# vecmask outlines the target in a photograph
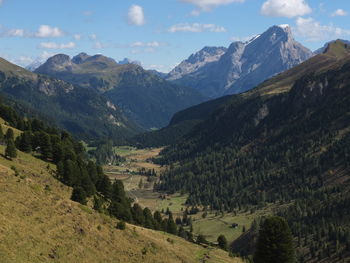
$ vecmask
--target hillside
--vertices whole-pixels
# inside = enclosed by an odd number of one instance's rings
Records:
[[[125,140],[127,134],[131,135],[135,134],[142,129],[127,119],[122,113],[120,109],[107,99],[99,95],[96,91],[86,89],[72,85],[63,81],[36,74],[10,63],[4,59],[0,59],[0,92],[9,101],[14,102],[17,109],[24,115],[37,115],[60,127],[65,129],[84,139],[108,138],[112,138],[119,143]],[[94,122],[94,128],[90,125]]]
[[[157,189],[171,192],[181,191],[189,193],[188,203],[195,205],[200,204],[209,206],[214,209],[229,211],[253,211],[270,203],[277,203],[281,206],[274,212],[288,219],[297,242],[299,256],[306,262],[337,262],[338,258],[349,258],[347,249],[350,244],[350,222],[348,205],[350,198],[349,148],[350,128],[349,109],[350,65],[350,47],[339,40],[330,44],[325,53],[317,56],[291,70],[281,74],[249,92],[233,96],[206,120],[198,125],[178,143],[165,149],[160,164],[178,162],[182,165],[172,169],[165,174],[162,183]]]
[[[230,258],[226,252],[217,249],[205,248],[195,245],[175,236],[130,225],[124,231],[116,229],[117,220],[98,213],[87,207],[69,200],[72,190],[58,182],[52,175],[55,167],[46,168],[48,164],[21,152],[18,158],[12,162],[0,156],[0,200],[1,204],[0,213],[1,224],[0,229],[0,260],[5,263],[20,262],[86,262],[181,262],[201,262],[202,257],[208,262],[241,262],[237,259]],[[15,177],[12,165],[19,171],[19,175]],[[3,153],[4,147],[0,145],[0,152]]]
[[[146,129],[163,127],[167,125],[172,115],[178,111],[204,101],[205,97],[198,92],[190,88],[185,88],[170,83],[158,76],[143,69],[141,66],[133,64],[117,64],[113,59],[100,55],[89,56],[83,52],[71,59],[69,56],[61,54],[49,58],[46,63],[40,66],[35,72],[48,75],[91,90],[97,91],[107,99],[120,108],[127,117],[139,125]]]

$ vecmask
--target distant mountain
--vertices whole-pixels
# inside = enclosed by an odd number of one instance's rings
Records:
[[[256,88],[244,93],[231,96],[207,118],[195,126],[176,143],[164,149],[159,164],[181,163],[164,173],[162,181],[157,186],[158,191],[189,193],[187,203],[191,205],[201,205],[213,209],[220,209],[226,211],[265,211],[273,206],[273,213],[286,218],[290,224],[294,237],[303,241],[296,242],[297,252],[304,262],[338,262],[340,258],[349,259],[348,247],[349,243],[348,238],[339,238],[336,233],[345,233],[343,237],[350,236],[350,114],[350,46],[342,41],[337,41],[328,45],[324,53],[315,56],[299,65],[264,82]],[[242,255],[250,250],[234,243],[233,251]],[[244,240],[253,238],[243,234]],[[327,253],[327,251],[338,251],[338,253]],[[323,228],[330,231],[321,233]]]
[[[113,59],[100,55],[90,56],[84,53],[82,53],[70,59],[67,55],[61,54],[51,57],[34,72],[44,74],[60,79],[79,86],[97,91],[102,95],[120,108],[124,112],[127,117],[146,129],[163,127],[167,125],[173,114],[178,111],[204,101],[205,97],[198,92],[190,88],[186,88],[170,83],[159,77],[145,70],[140,66],[130,63],[122,65],[116,63]]]
[[[167,75],[167,73],[165,73],[152,69],[153,70],[148,70],[148,72],[161,78],[165,79]]]
[[[25,69],[26,69],[33,72],[34,71],[44,63],[46,61],[36,60],[34,61],[25,67]]]
[[[219,53],[212,59],[204,60],[196,69],[196,63],[191,64],[190,61],[196,61],[195,57],[201,57],[203,50],[193,55],[170,72],[167,78],[181,85],[192,87],[200,91],[206,96],[215,97],[221,96],[225,94],[235,94],[243,92],[256,86],[265,80],[302,62],[313,56],[312,52],[294,40],[289,26],[285,25],[271,27],[262,34],[255,37],[247,42],[233,42],[227,50],[221,48]]]
[[[127,64],[133,64],[141,66],[141,62],[136,60],[132,60],[128,58],[124,58],[123,60],[119,61],[118,60],[118,64],[124,65]]]
[[[19,105],[23,114],[31,113],[40,115],[61,127],[73,133],[83,139],[109,138],[115,140],[115,142],[122,143],[126,137],[141,131],[142,129],[128,120],[121,112],[120,109],[109,100],[99,94],[96,90],[79,87],[60,80],[55,79],[28,71],[5,60],[0,58],[0,91],[5,97]],[[64,61],[65,57],[59,57],[56,59]]]

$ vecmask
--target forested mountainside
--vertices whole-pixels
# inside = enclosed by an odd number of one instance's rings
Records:
[[[208,47],[192,55],[186,60],[181,63],[173,70],[168,74],[167,79],[184,86],[192,87],[196,89],[206,96],[213,97],[219,97],[226,94],[237,94],[253,88],[265,80],[279,73],[289,69],[312,57],[313,53],[295,40],[288,25],[282,25],[278,26],[273,26],[260,35],[256,36],[249,41],[245,42],[233,42],[228,49],[220,48]]]
[[[197,91],[190,88],[186,88],[170,83],[158,76],[145,70],[141,66],[134,64],[117,64],[113,59],[100,55],[90,56],[84,53],[81,53],[71,59],[69,56],[61,54],[51,57],[45,63],[35,70],[35,72],[48,75],[88,89],[93,90],[98,92],[115,105],[120,108],[127,117],[145,129],[156,128],[160,128],[166,126],[174,113],[181,110],[204,101],[206,98]]]
[[[180,165],[174,165],[162,176],[162,180],[156,189],[170,192],[181,191],[189,193],[188,203],[209,206],[214,209],[230,211],[263,207],[268,203],[277,203],[279,208],[274,212],[287,218],[294,234],[298,248],[298,257],[301,262],[340,262],[344,258],[349,258],[350,236],[350,114],[350,47],[339,40],[328,46],[324,54],[314,57],[293,69],[273,78],[254,90],[243,94],[233,96],[209,118],[198,125],[178,143],[165,149],[159,162],[165,164],[176,162]]]
[[[193,127],[205,120],[222,105],[228,100],[230,99],[230,96],[223,96],[223,97],[205,102],[178,112],[174,115],[170,121],[169,125],[161,129],[155,131],[140,133],[127,140],[132,144],[138,147],[155,147],[164,146],[176,143],[178,141],[185,135],[190,132]]]
[[[111,138],[117,143],[121,143],[125,141],[126,137],[137,133],[142,130],[139,126],[130,121],[122,114],[121,110],[110,101],[100,95],[94,90],[85,89],[62,81],[45,76],[36,74],[10,63],[4,59],[0,59],[0,90],[3,96],[14,102],[18,105],[17,109],[22,111],[24,115],[36,114],[39,115],[60,127],[65,129],[82,138],[87,140],[99,138]]]

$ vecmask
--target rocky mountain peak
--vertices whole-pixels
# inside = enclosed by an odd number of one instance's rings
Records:
[[[70,61],[70,57],[68,55],[64,54],[59,54],[55,55],[51,57],[47,60],[47,63],[56,64],[60,64],[69,63]]]
[[[89,55],[83,52],[81,53],[80,53],[72,58],[72,62],[76,64],[80,64],[84,62],[86,59],[90,57]]]
[[[199,51],[193,54],[187,59],[182,62],[175,68],[171,71],[169,73],[167,77],[168,80],[174,80],[179,79],[185,75],[196,71],[208,63],[214,62],[219,60],[222,55],[227,51],[227,48],[223,47],[211,47],[207,46],[205,47]]]
[[[250,40],[246,42],[233,42],[228,49],[216,49],[217,55],[210,53],[211,50],[207,47],[192,55],[181,63],[169,73],[168,80],[176,81],[177,83],[195,88],[201,91],[205,96],[216,97],[226,94],[239,93],[251,89],[265,80],[279,73],[297,65],[314,55],[310,50],[295,41],[289,25],[274,25],[261,34],[254,37]]]

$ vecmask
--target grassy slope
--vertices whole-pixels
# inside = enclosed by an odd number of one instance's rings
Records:
[[[52,177],[54,167],[48,168],[46,163],[34,158],[30,155],[19,152],[19,156],[14,161],[10,161],[0,156],[0,241],[0,262],[6,263],[11,262],[144,262],[199,262],[206,256],[208,262],[241,262],[237,259],[229,258],[226,252],[217,249],[205,248],[189,243],[182,239],[167,234],[129,225],[125,231],[116,230],[115,226],[117,221],[106,216],[97,213],[84,206],[69,200],[71,189],[63,185]],[[15,166],[19,172],[19,176],[15,176],[11,166]],[[4,153],[4,146],[0,146],[0,153]],[[173,242],[166,241],[169,237]]]

